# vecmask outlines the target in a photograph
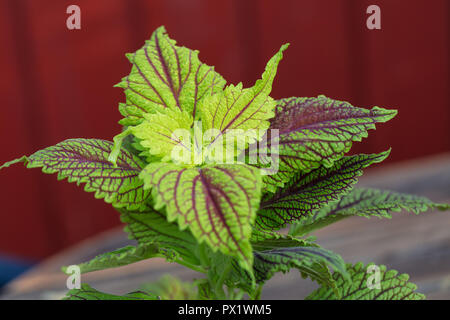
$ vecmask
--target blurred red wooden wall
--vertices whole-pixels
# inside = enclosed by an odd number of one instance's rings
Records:
[[[238,0],[217,1],[187,0],[128,1],[124,0],[69,1],[31,0],[1,0],[0,5],[0,103],[1,163],[69,138],[80,137],[110,139],[120,131],[118,103],[124,100],[122,90],[112,86],[131,70],[124,53],[137,50],[158,26],[165,25],[171,37],[187,47],[199,49],[201,60],[215,67],[229,82],[250,85],[260,76],[267,60],[286,42],[291,43],[279,68],[272,96],[276,98],[291,96],[314,96],[321,94],[351,102],[355,105],[365,107],[376,105],[399,109],[399,115],[391,122],[370,133],[370,137],[355,145],[354,152],[377,152],[393,147],[390,162],[450,151],[450,101],[449,92],[450,0],[419,1],[311,0],[274,1]],[[73,184],[57,181],[55,175],[44,175],[38,170],[26,170],[20,165],[0,171],[1,222],[0,227],[0,252],[36,259],[43,258],[83,239],[119,224],[118,214],[109,206]],[[71,31],[66,28],[66,7],[75,3],[81,7],[81,30]],[[366,7],[375,3],[381,7],[381,30],[367,30],[366,25]]]

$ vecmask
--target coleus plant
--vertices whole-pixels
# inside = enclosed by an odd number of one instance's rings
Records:
[[[447,210],[448,204],[436,204],[423,197],[373,189],[353,188],[364,168],[384,160],[391,150],[375,154],[346,155],[354,141],[361,141],[375,125],[392,119],[398,111],[375,107],[369,110],[325,97],[273,99],[270,94],[277,67],[288,44],[284,45],[269,61],[260,79],[251,88],[229,84],[213,68],[199,61],[198,51],[178,46],[167,34],[164,27],[159,27],[141,49],[127,56],[132,65],[131,73],[116,86],[124,89],[126,100],[119,105],[123,130],[112,142],[98,139],[70,139],[5,164],[1,168],[23,161],[27,168],[41,168],[44,173],[57,173],[59,178],[75,182],[116,208],[126,226],[125,230],[138,244],[106,253],[79,265],[82,273],[121,266],[159,256],[205,275],[189,284],[168,278],[158,285],[122,296],[102,293],[85,284],[68,292],[66,299],[154,299],[161,298],[222,299],[259,298],[263,284],[276,273],[298,268],[302,277],[309,277],[321,287],[309,295],[307,299],[424,299],[405,275],[378,265],[379,281],[371,286],[368,281],[372,264],[346,264],[339,255],[321,247],[310,234],[318,229],[345,218],[354,216],[391,218],[390,212],[404,210],[420,213],[432,208]]]

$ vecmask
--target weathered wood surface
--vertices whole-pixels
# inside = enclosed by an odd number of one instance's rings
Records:
[[[450,299],[450,212],[429,212],[417,216],[413,214],[397,213],[392,220],[368,219],[356,217],[345,220],[321,230],[315,234],[320,244],[342,255],[345,260],[351,262],[361,261],[382,264],[409,274],[412,281],[418,284],[420,291],[426,294],[429,299]],[[0,298],[5,299],[54,299],[64,295],[66,278],[59,270],[60,266],[79,263],[105,251],[117,248],[130,243],[121,229],[115,229],[83,242],[69,250],[48,260],[11,283]],[[450,202],[450,152],[436,157],[421,159],[372,169],[360,180],[359,185],[377,187],[427,196],[433,200],[443,202]],[[152,259],[128,266],[82,275],[82,282],[87,282],[97,289],[119,294],[135,290],[142,282],[155,280],[167,272],[187,280],[200,275],[160,259]],[[316,286],[311,281],[301,279],[297,271],[292,271],[286,275],[278,274],[268,282],[262,297],[268,299],[301,299]]]

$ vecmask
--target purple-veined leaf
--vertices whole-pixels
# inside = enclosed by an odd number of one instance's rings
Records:
[[[256,233],[254,228],[251,239],[252,246],[254,250],[259,251],[269,250],[284,247],[310,246],[315,246],[315,244],[308,240],[302,238],[294,237],[290,235],[278,233],[273,231],[261,230],[256,231]]]
[[[326,286],[317,289],[306,298],[308,300],[421,300],[426,297],[422,294],[415,292],[418,286],[408,281],[410,277],[406,274],[400,274],[395,270],[387,270],[386,266],[382,265],[376,265],[372,263],[365,265],[360,261],[354,265],[350,264],[346,267],[351,277],[351,281],[344,279],[340,273],[334,273],[333,277],[337,284],[334,290]],[[379,276],[379,282],[374,276],[376,271]]]
[[[344,157],[339,160],[335,161],[333,166],[329,168],[322,166],[307,173],[301,172],[296,173],[291,179],[283,188],[279,188],[275,193],[266,193],[262,198],[255,222],[255,226],[260,229],[279,229],[283,227],[287,224],[307,216],[312,215],[314,211],[337,199],[351,189],[353,184],[357,183],[357,177],[362,176],[362,170],[372,164],[383,161],[389,154],[390,150],[377,154],[364,154]]]
[[[278,100],[275,117],[271,121],[270,129],[279,129],[279,150],[277,154],[280,160],[278,173],[265,176],[263,180],[269,190],[274,191],[277,186],[281,186],[290,179],[293,174],[298,171],[308,171],[321,165],[328,167],[350,150],[353,141],[359,141],[368,135],[367,131],[375,128],[375,124],[388,121],[396,115],[397,111],[374,107],[371,110],[355,107],[347,102],[335,100],[322,96],[315,98],[289,98]],[[266,146],[270,151],[270,142]]]
[[[126,223],[125,232],[128,233],[130,239],[136,240],[139,245],[148,245],[152,244],[156,245],[160,248],[163,248],[176,253],[179,259],[185,260],[191,264],[198,265],[199,263],[196,253],[196,249],[198,245],[196,240],[188,230],[180,230],[177,224],[168,222],[166,215],[162,212],[154,209],[152,204],[149,200],[144,211],[118,209],[121,214],[120,218],[122,222]]]
[[[119,109],[124,117],[119,123],[127,126],[139,124],[143,119],[144,114],[160,111],[166,108],[175,108],[190,113],[195,120],[199,101],[209,95],[221,91],[226,82],[211,66],[201,63],[198,57],[198,51],[175,45],[176,41],[169,38],[164,27],[160,26],[152,35],[150,40],[146,42],[144,46],[133,54],[126,54],[132,65],[131,73],[120,82],[117,86],[124,89],[126,97],[126,103],[120,104]]]
[[[294,268],[298,269],[304,278],[308,277],[322,285],[334,288],[334,281],[329,268],[330,266],[335,273],[341,273],[345,278],[349,278],[344,261],[340,256],[313,243],[308,244],[306,241],[302,246],[299,242],[298,247],[284,247],[261,251],[254,251],[253,275],[257,284],[263,284],[272,277],[275,273],[280,272],[286,273]],[[223,273],[225,267],[228,263],[232,263],[232,270],[227,281],[228,285],[236,286],[248,291],[253,288],[251,275],[247,271],[239,267],[235,259],[230,261],[220,261],[215,267],[215,272],[219,274]]]
[[[403,210],[409,211],[418,214],[431,209],[437,209],[442,211],[450,209],[450,204],[445,204],[435,203],[425,197],[401,193],[392,191],[367,188],[356,188],[338,200],[330,203],[326,206],[314,211],[314,213],[299,220],[296,224],[292,226],[290,232],[292,235],[301,236],[308,234],[313,231],[348,217],[354,216],[387,218],[391,218],[391,212],[399,212]]]
[[[314,270],[316,264],[324,263],[333,268],[336,273],[339,273],[345,277],[348,277],[344,261],[340,256],[328,250],[315,246],[304,246],[300,247],[294,247],[280,248],[259,252],[255,252],[254,273],[257,282],[263,282],[269,279],[277,272],[286,272],[293,268],[297,268],[301,271]]]
[[[138,209],[143,208],[151,193],[143,188],[143,182],[139,177],[142,164],[140,160],[125,149],[121,149],[118,155],[117,166],[112,165],[108,160],[108,156],[114,143],[98,139],[67,139],[55,145],[41,150],[29,156],[16,160],[26,163],[27,168],[42,168],[43,173],[57,173],[59,181],[66,178],[70,182],[75,182],[79,185],[85,184],[84,190],[88,192],[95,192],[95,198],[101,198],[119,208],[124,207],[131,209]]]
[[[166,207],[168,221],[177,221],[182,230],[188,228],[200,243],[204,241],[215,251],[219,250],[224,254],[236,257],[244,268],[250,269],[252,264],[252,249],[250,244],[251,226],[254,220],[260,197],[260,177],[254,168],[244,165],[225,165],[207,166],[199,168],[186,168],[174,164],[164,163],[150,163],[142,172],[140,176],[144,180],[145,188],[152,188],[152,193],[155,200],[155,209]]]

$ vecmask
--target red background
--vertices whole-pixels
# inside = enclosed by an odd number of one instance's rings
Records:
[[[399,109],[399,116],[370,133],[370,137],[355,145],[354,152],[377,152],[393,147],[389,161],[396,161],[443,152],[450,150],[450,101],[449,90],[450,0],[390,1],[338,0],[273,1],[239,0],[213,1],[189,0],[132,1],[120,0],[51,1],[47,0],[2,0],[0,4],[0,136],[1,141],[0,162],[5,162],[69,138],[81,137],[110,139],[120,131],[118,103],[125,100],[121,89],[112,87],[131,70],[124,54],[139,49],[157,26],[165,25],[170,36],[182,45],[199,50],[202,61],[215,67],[229,82],[250,85],[260,76],[267,60],[286,42],[291,43],[279,68],[272,94],[275,98],[324,94],[363,107],[376,105]],[[26,170],[19,165],[0,171],[1,222],[0,227],[0,252],[38,260],[94,234],[119,224],[118,214],[108,205],[73,184],[57,181],[56,176],[42,174],[38,169]],[[74,3],[81,7],[81,30],[66,29],[66,7]],[[366,29],[366,8],[372,4],[380,5],[382,30]]]

